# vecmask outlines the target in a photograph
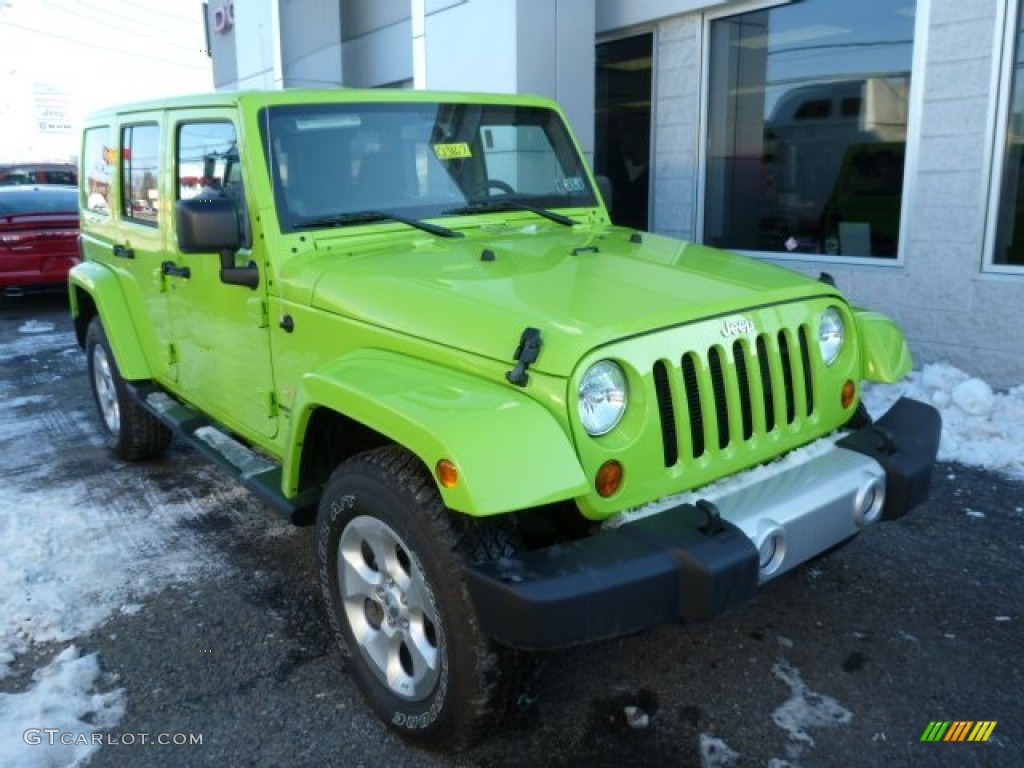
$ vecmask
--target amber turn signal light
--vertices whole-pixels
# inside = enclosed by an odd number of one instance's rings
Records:
[[[595,481],[595,487],[599,495],[606,498],[611,496],[619,490],[622,484],[624,471],[622,466],[617,460],[610,460],[601,465],[597,473]]]
[[[856,394],[856,387],[853,381],[847,380],[843,386],[841,394],[841,404],[844,409],[848,409],[853,405]]]
[[[459,480],[459,472],[455,463],[447,459],[440,459],[436,465],[436,476],[443,487],[448,488],[452,488],[456,486]]]

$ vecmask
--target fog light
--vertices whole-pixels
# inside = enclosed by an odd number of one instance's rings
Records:
[[[458,484],[459,478],[459,472],[457,466],[451,461],[447,459],[442,459],[437,462],[436,469],[436,476],[443,487],[448,488],[453,488]]]
[[[597,473],[595,481],[595,487],[599,495],[605,498],[609,497],[618,491],[622,484],[624,471],[622,466],[617,460],[610,460],[601,465]]]

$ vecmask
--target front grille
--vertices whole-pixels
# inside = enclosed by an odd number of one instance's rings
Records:
[[[658,360],[654,365],[652,376],[659,410],[666,467],[744,444],[757,436],[794,423],[814,413],[814,388],[809,329],[805,324],[794,328],[759,334],[753,339],[737,339],[730,345],[715,345],[706,349],[685,351],[678,358]]]

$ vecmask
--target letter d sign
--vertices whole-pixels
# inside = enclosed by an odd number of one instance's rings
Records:
[[[214,28],[216,32],[223,34],[233,27],[234,21],[234,15],[233,0],[228,0],[230,1],[221,6],[214,9],[213,16]]]

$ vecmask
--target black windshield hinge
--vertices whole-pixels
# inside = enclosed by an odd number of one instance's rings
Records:
[[[515,368],[505,374],[508,381],[516,386],[525,387],[529,378],[527,368],[536,361],[540,353],[542,344],[540,329],[527,327],[523,332],[518,346],[513,357],[518,361]]]

